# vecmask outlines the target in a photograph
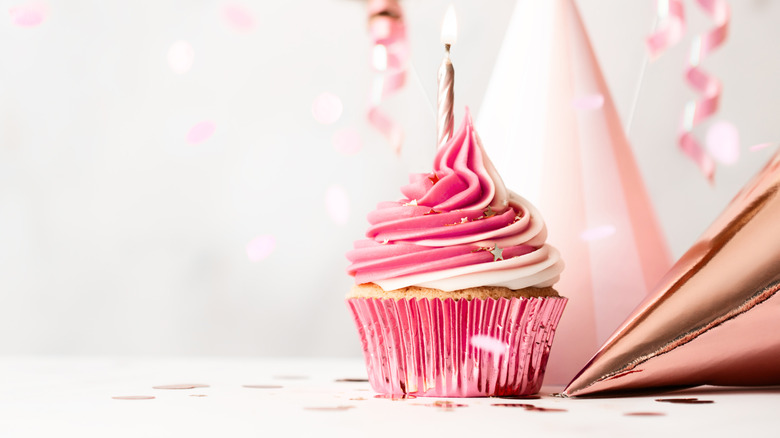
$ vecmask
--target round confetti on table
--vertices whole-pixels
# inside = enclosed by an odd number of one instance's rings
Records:
[[[280,385],[275,385],[257,384],[254,384],[250,385],[241,385],[245,388],[256,389],[280,389],[284,387]]]
[[[667,414],[665,414],[661,412],[629,412],[624,414],[626,416],[663,416]]]
[[[719,121],[712,124],[709,128],[706,135],[706,145],[708,150],[714,159],[719,162],[726,165],[732,165],[738,162],[740,156],[739,135],[736,126],[729,122],[725,121]]]
[[[655,402],[663,402],[677,404],[710,404],[715,402],[712,400],[701,400],[697,398],[666,398],[662,399],[656,399]]]
[[[16,6],[10,8],[9,13],[13,24],[22,27],[34,27],[40,25],[44,20],[46,16],[47,10],[45,5],[39,2],[35,2]]]
[[[193,65],[194,57],[194,50],[188,42],[183,40],[180,40],[173,43],[169,49],[167,57],[168,64],[172,71],[177,74],[183,74],[189,71]]]
[[[249,31],[255,28],[255,21],[253,15],[245,6],[234,3],[226,4],[223,8],[223,15],[229,26],[235,30],[242,31]]]
[[[323,124],[331,124],[336,122],[340,117],[343,110],[343,106],[340,98],[332,93],[324,92],[316,97],[312,105],[312,113],[316,121]]]
[[[588,241],[593,241],[603,239],[612,235],[615,234],[616,230],[614,226],[610,225],[605,225],[603,226],[596,227],[583,231],[580,236],[583,240]]]
[[[325,202],[327,213],[333,222],[339,225],[344,225],[348,222],[350,213],[350,205],[349,198],[345,190],[340,185],[332,185],[326,189]]]
[[[155,397],[153,396],[135,395],[131,395],[133,396],[116,396],[112,397],[112,399],[119,400],[148,400],[155,399]]]
[[[479,350],[482,350],[499,356],[507,353],[509,346],[508,344],[496,338],[485,335],[474,335],[469,339],[470,344]]]
[[[215,124],[210,121],[201,121],[193,126],[189,131],[186,137],[187,142],[191,144],[198,144],[206,140],[212,136],[216,128]]]
[[[572,108],[579,110],[590,110],[597,109],[602,107],[604,102],[604,97],[600,94],[594,94],[590,95],[587,95],[575,98],[572,102]]]
[[[336,131],[333,136],[332,141],[335,150],[339,153],[346,156],[351,156],[357,154],[362,148],[362,140],[357,130],[353,128],[347,128]]]
[[[253,262],[258,262],[263,260],[269,256],[274,250],[276,246],[276,240],[274,236],[270,235],[261,235],[256,237],[249,242],[246,247],[246,253],[248,258]]]
[[[208,388],[210,385],[200,384],[193,384],[187,383],[185,384],[177,384],[165,385],[153,386],[153,389],[178,390],[192,389],[199,388]]]
[[[413,399],[417,398],[416,396],[409,394],[378,394],[373,397],[379,399],[386,399],[394,401],[397,401],[409,399]]]
[[[360,383],[364,383],[369,382],[369,380],[364,378],[344,378],[335,380],[337,382],[345,382]]]

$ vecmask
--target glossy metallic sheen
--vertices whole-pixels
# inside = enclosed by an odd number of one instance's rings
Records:
[[[780,385],[780,283],[780,150],[761,172],[743,188],[713,224],[670,270],[648,297],[609,339],[566,388],[564,394],[573,396],[642,391],[707,384],[716,385]]]

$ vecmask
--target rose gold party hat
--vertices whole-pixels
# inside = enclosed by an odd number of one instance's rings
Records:
[[[550,242],[560,250],[567,266],[555,288],[570,300],[557,332],[547,371],[547,383],[566,384],[633,309],[638,305],[671,265],[671,258],[632,152],[578,10],[571,0],[517,2],[482,105],[478,124],[487,150],[508,185],[529,198],[539,208],[547,222]]]
[[[740,192],[716,221],[667,273],[656,290],[612,336],[565,390],[566,394],[576,396],[706,384],[719,385],[780,385],[780,287],[780,151],[763,170]]]

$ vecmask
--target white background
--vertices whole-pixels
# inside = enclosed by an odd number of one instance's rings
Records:
[[[406,130],[406,142],[400,159],[366,122],[365,109],[371,84],[365,2],[352,0],[262,1],[239,3],[254,19],[253,29],[238,30],[224,18],[224,1],[50,1],[44,22],[34,27],[17,27],[5,11],[25,3],[0,1],[0,343],[0,354],[182,354],[359,356],[359,341],[342,300],[351,283],[343,254],[366,228],[365,214],[379,201],[396,199],[409,171],[428,171],[434,151],[435,123],[427,102],[435,100],[437,68],[442,54],[438,33],[448,0],[403,0],[417,79],[412,74],[405,88],[384,107]],[[736,124],[741,136],[741,158],[734,166],[719,166],[713,188],[676,149],[675,134],[684,103],[695,96],[681,78],[691,37],[713,25],[690,1],[686,2],[690,31],[680,44],[646,68],[630,138],[674,257],[686,249],[775,150],[775,146],[751,153],[748,146],[780,139],[780,59],[778,55],[780,1],[734,0],[729,42],[703,64],[725,84],[722,106],[715,118]],[[622,119],[627,119],[645,55],[643,39],[653,27],[654,1],[579,0],[579,7]],[[474,2],[454,1],[461,26],[454,50],[457,116],[466,104],[477,114],[515,1]],[[340,96],[344,110],[335,124],[320,124],[312,115],[312,101],[324,91]],[[351,204],[346,224],[335,223],[326,212],[326,189],[335,185],[345,191]],[[189,72],[177,75],[168,64],[168,50],[179,39],[192,45],[195,59]],[[338,153],[331,142],[335,132],[356,129],[364,147],[353,157]],[[274,235],[278,246],[268,257],[255,263],[246,256],[246,244],[259,235]],[[205,119],[217,127],[208,140],[192,146],[185,140],[190,127]],[[704,139],[706,125],[696,132]]]

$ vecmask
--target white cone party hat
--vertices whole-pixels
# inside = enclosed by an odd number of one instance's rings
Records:
[[[671,265],[670,255],[629,144],[577,8],[571,0],[520,0],[514,11],[479,114],[478,127],[485,146],[508,187],[531,200],[541,211],[548,225],[549,242],[561,251],[567,266],[556,289],[570,300],[559,325],[547,370],[547,383],[566,384],[583,367],[598,348],[644,298]]]

